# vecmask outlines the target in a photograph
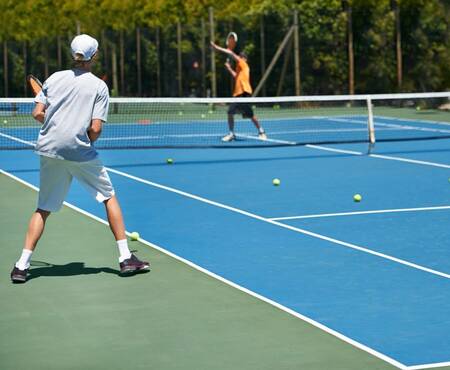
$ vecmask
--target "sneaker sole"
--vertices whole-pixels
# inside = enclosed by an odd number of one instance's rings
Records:
[[[150,266],[148,265],[145,266],[140,268],[133,268],[125,269],[120,271],[120,275],[131,275],[135,273],[141,272],[150,271]]]
[[[21,278],[23,277],[17,278],[17,277],[15,278],[11,278],[12,283],[16,284],[20,284],[25,283],[27,279],[25,278]]]

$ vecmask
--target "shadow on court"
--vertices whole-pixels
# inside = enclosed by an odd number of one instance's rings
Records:
[[[39,261],[32,261],[31,265],[32,267],[29,272],[28,280],[30,280],[41,277],[62,277],[82,275],[90,275],[94,274],[105,273],[121,276],[118,270],[113,269],[108,267],[86,267],[84,262],[72,262],[67,264],[61,265],[56,265],[45,262]]]

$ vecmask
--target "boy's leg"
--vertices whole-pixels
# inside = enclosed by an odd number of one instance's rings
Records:
[[[98,202],[104,203],[110,227],[113,234],[116,240],[119,252],[119,260],[121,273],[130,273],[149,269],[149,263],[140,260],[130,252],[126,238],[124,222],[122,212],[114,191],[111,181],[105,167],[99,159],[95,159],[91,161],[78,163],[71,169],[72,175],[79,180],[82,185],[95,197]]]
[[[113,196],[109,199],[104,201],[105,206],[110,227],[113,234],[116,240],[117,241],[121,240],[126,239],[125,229],[122,212],[118,201],[116,197],[117,196]]]
[[[24,249],[32,251],[36,248],[37,243],[39,240],[44,230],[46,221],[51,212],[49,211],[42,210],[38,208],[33,214],[30,220],[27,232],[25,238]]]
[[[25,282],[26,278],[27,271],[29,268],[32,254],[44,230],[46,221],[51,212],[37,209],[31,217],[27,231],[24,244],[24,248],[19,259],[15,264],[11,276],[12,280],[16,282]]]
[[[229,111],[227,116],[229,129],[229,134],[228,134],[222,138],[222,141],[227,142],[231,141],[235,139],[234,128],[234,113],[233,113]]]
[[[234,114],[230,114],[230,112],[227,116],[228,120],[229,131],[232,132],[234,132]]]
[[[11,278],[13,282],[22,283],[26,281],[27,274],[30,264],[32,254],[44,230],[47,219],[51,212],[58,211],[61,207],[70,185],[72,178],[67,168],[67,162],[62,160],[40,156],[40,187],[38,203],[38,207],[31,217],[27,231],[24,244],[24,248],[19,259],[16,263],[11,273]]]

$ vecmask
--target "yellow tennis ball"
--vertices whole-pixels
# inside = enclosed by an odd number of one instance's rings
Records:
[[[276,178],[274,178],[272,182],[274,186],[279,186],[281,183],[280,179]]]
[[[201,114],[201,118],[205,118],[207,116],[205,114]]]
[[[6,119],[2,122],[5,124],[9,123],[8,122]]]
[[[360,202],[362,200],[362,196],[360,194],[356,194],[353,196],[353,200],[356,202]]]
[[[166,161],[168,164],[173,164],[173,159],[171,158],[167,158]]]
[[[130,239],[133,241],[137,241],[138,240],[140,236],[138,232],[132,232],[130,235]]]

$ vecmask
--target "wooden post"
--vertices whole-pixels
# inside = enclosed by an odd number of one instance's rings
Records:
[[[61,38],[58,34],[57,39],[57,62],[58,70],[61,70],[62,68],[62,47]]]
[[[262,87],[265,83],[279,57],[286,46],[287,43],[290,39],[294,31],[294,26],[292,26],[286,34],[282,42],[279,46],[266,71],[253,93],[253,96],[257,96]]]
[[[301,89],[300,68],[300,61],[299,40],[299,36],[298,15],[298,11],[294,9],[294,60],[295,82],[295,95],[298,95],[297,96],[301,94]]]
[[[215,53],[213,49],[211,47],[211,92],[213,97],[217,96],[216,75]],[[210,39],[211,41],[215,41],[214,22],[214,15],[213,8],[209,6],[209,17],[210,35]]]
[[[109,65],[108,48],[108,44],[104,29],[103,31],[102,29],[101,36],[102,52],[104,59],[104,70],[106,75],[108,79],[110,78],[109,73]]]
[[[204,19],[202,17],[201,22],[201,62],[202,84],[202,96],[206,96],[206,28]]]
[[[160,52],[160,29],[158,26],[156,29],[156,36],[155,34],[156,42],[156,48],[157,66],[156,70],[157,78],[157,96],[161,96],[161,79]]]
[[[24,41],[22,47],[24,67],[23,66],[24,73],[25,78],[27,76],[28,65],[27,64],[28,54],[27,43],[28,42]],[[26,78],[23,79],[24,86],[23,84],[24,91],[24,95],[25,97],[27,96],[28,86],[26,79]]]
[[[119,37],[120,57],[120,92],[122,96],[125,95],[125,66],[124,37],[123,30],[119,30]]]
[[[142,78],[141,57],[141,34],[140,29],[138,26],[136,29],[136,55],[137,71],[137,75],[138,95],[142,97]]]
[[[111,60],[112,70],[112,74],[113,96],[118,96],[119,92],[118,80],[117,71],[117,61],[116,50],[116,46],[113,42],[112,47],[111,54],[112,62]]]
[[[397,86],[399,90],[401,89],[402,85],[402,55],[401,36],[400,11],[399,0],[394,0],[393,3],[395,16],[396,40],[396,52],[397,74]]]
[[[262,15],[260,19],[260,55],[261,71],[261,75],[262,77],[265,73],[266,69],[266,64],[265,57],[266,53],[265,46],[265,35],[264,28],[265,30],[264,21],[264,15]],[[266,86],[264,85],[262,89],[262,95],[266,97]]]
[[[48,40],[46,39],[44,39],[43,43],[44,61],[44,79],[47,79],[49,75],[49,65],[48,46]]]
[[[8,97],[9,93],[8,88],[8,62],[8,50],[7,41],[4,41],[3,44],[3,63],[4,71],[3,69],[4,85],[4,96],[7,97]]]
[[[285,56],[281,73],[278,85],[277,92],[276,96],[281,96],[285,78],[286,73],[288,64],[289,64],[289,60],[291,55],[292,47],[292,40],[287,46],[285,52]]]
[[[348,47],[348,74],[349,94],[352,95],[355,93],[354,86],[354,59],[353,40],[352,17],[352,8],[350,4],[347,4],[347,25]]]
[[[177,66],[178,74],[177,72],[178,88],[178,96],[181,97],[183,96],[183,92],[182,67],[182,33],[181,24],[179,20],[177,23]]]

